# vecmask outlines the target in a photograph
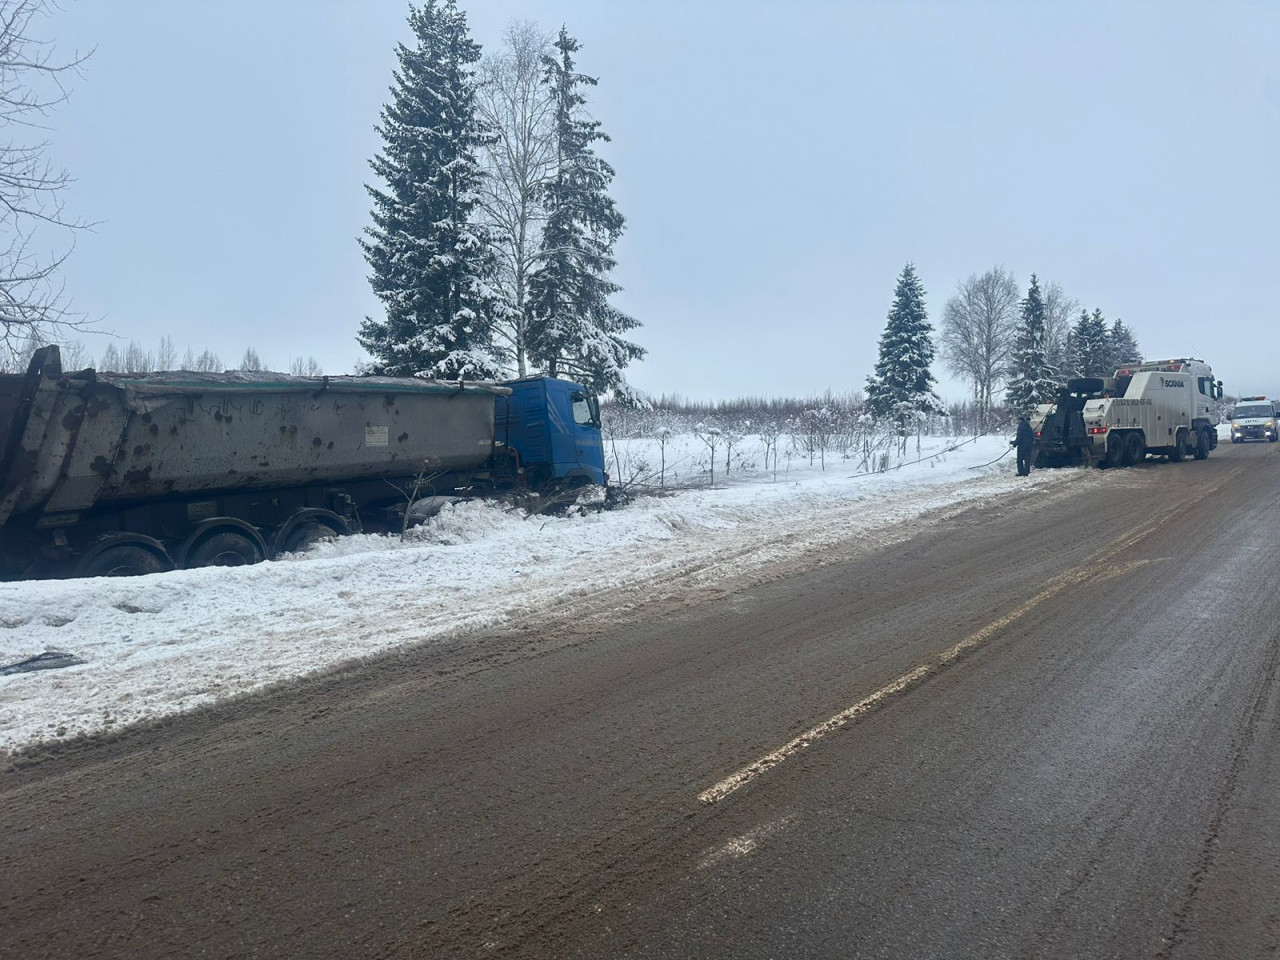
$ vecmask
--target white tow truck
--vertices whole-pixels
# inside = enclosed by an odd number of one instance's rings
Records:
[[[1146,362],[1121,368],[1111,378],[1083,378],[1070,381],[1055,403],[1039,405],[1031,422],[1037,434],[1036,466],[1092,463],[1112,467],[1129,466],[1151,455],[1161,455],[1177,463],[1190,455],[1203,460],[1217,444],[1216,400],[1222,397],[1222,385],[1205,361],[1191,357]]]

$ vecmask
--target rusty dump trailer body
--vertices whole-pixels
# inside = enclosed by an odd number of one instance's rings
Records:
[[[260,373],[115,375],[85,371],[63,374],[56,347],[39,351],[26,375],[0,375],[0,562],[7,577],[41,575],[43,566],[88,575],[147,572],[173,566],[252,562],[325,534],[390,525],[416,479],[428,474],[438,493],[481,476],[490,484],[509,462],[495,436],[495,401],[513,391],[497,384],[465,384],[373,377],[306,378]],[[157,558],[153,568],[142,551]]]

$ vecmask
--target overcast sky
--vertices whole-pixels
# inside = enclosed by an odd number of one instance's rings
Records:
[[[862,388],[873,366],[897,274],[911,260],[925,284],[932,322],[965,276],[1002,264],[1024,285],[1031,273],[1132,327],[1147,357],[1203,355],[1232,392],[1280,395],[1277,225],[1280,221],[1280,4],[753,2],[749,0],[464,0],[474,40],[494,50],[513,18],[531,19],[551,32],[563,24],[582,42],[579,69],[599,78],[589,106],[613,140],[600,150],[617,170],[613,193],[629,224],[618,249],[618,306],[638,317],[648,358],[629,371],[642,390],[701,399],[814,394]],[[44,30],[66,52],[96,48],[71,99],[52,119],[50,158],[77,179],[66,199],[71,213],[99,225],[79,238],[64,275],[74,306],[123,339],[151,346],[167,333],[181,350],[210,348],[233,366],[251,345],[273,369],[309,354],[330,373],[348,373],[363,354],[353,339],[362,316],[379,312],[356,239],[369,221],[369,159],[381,146],[374,127],[390,86],[396,42],[409,40],[405,0],[66,0]],[[947,399],[965,395],[939,361],[934,368]]]

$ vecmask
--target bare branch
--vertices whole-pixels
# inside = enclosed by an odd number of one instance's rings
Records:
[[[35,253],[48,245],[40,228],[76,231],[92,225],[66,217],[60,195],[72,181],[68,173],[49,164],[46,140],[31,141],[21,135],[25,130],[46,128],[44,122],[71,93],[66,80],[80,73],[90,54],[61,57],[51,42],[37,37],[41,21],[59,11],[55,0],[0,0],[0,245],[0,352],[13,362],[34,343],[52,342],[89,324],[83,315],[70,312],[63,287],[55,276],[74,248],[73,238],[62,253]]]

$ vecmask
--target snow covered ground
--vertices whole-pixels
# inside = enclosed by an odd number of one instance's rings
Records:
[[[715,582],[775,562],[800,559],[828,545],[857,536],[870,536],[940,507],[999,498],[1022,486],[1064,483],[1078,471],[1038,471],[1028,480],[1015,479],[1013,458],[1003,437],[963,441],[925,439],[923,462],[860,477],[856,461],[828,460],[825,470],[801,460],[785,461],[777,476],[738,468],[714,487],[640,498],[621,509],[555,518],[531,517],[477,501],[448,507],[412,540],[357,535],[270,563],[244,568],[208,568],[136,578],[0,584],[0,666],[53,650],[76,655],[83,665],[0,676],[0,751],[149,721],[394,648],[420,643],[464,645],[476,632],[537,621],[541,615],[564,614],[574,602],[606,596],[621,607],[678,588]],[[610,454],[612,468],[627,477],[629,463],[659,464],[656,446],[633,440]],[[667,443],[667,464],[694,463],[697,443],[687,436]]]

